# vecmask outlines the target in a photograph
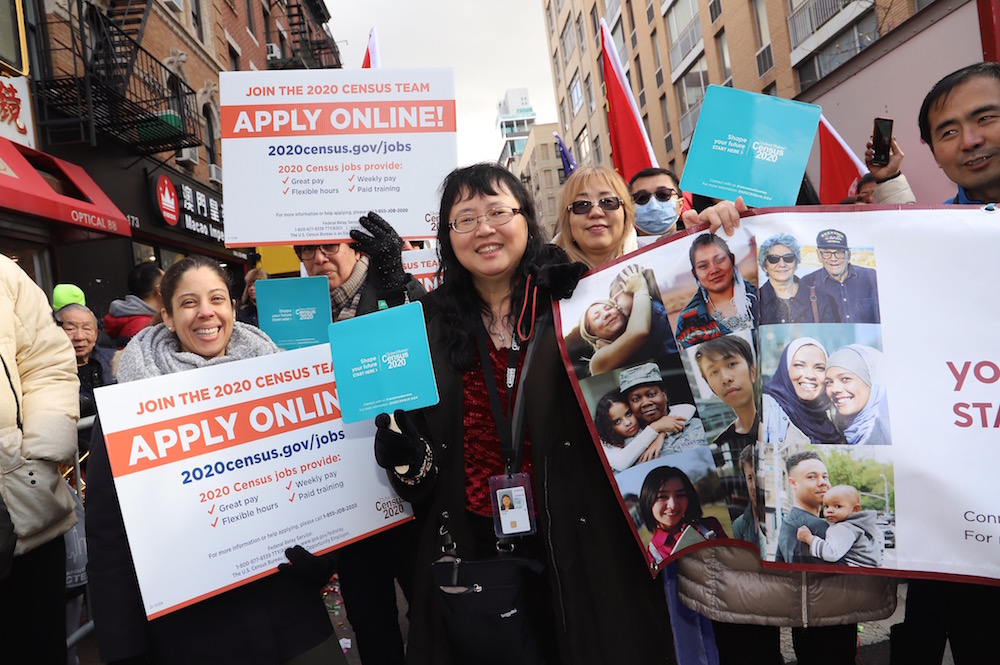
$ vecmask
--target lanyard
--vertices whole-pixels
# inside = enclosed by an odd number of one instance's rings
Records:
[[[492,413],[499,435],[506,474],[509,476],[517,470],[514,468],[517,455],[514,446],[511,423],[514,401],[512,394],[513,388],[516,383],[518,363],[520,351],[516,332],[512,337],[512,341],[505,376],[505,386],[508,399],[507,414],[502,409],[488,349],[488,340],[484,324],[480,323],[476,328],[477,342],[485,383],[490,399]]]

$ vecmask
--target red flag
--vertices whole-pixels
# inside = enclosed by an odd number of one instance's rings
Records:
[[[826,118],[821,114],[818,130],[820,147],[820,183],[819,194],[820,202],[825,205],[834,205],[856,192],[857,182],[868,170],[863,163],[843,140]]]
[[[380,68],[380,59],[377,41],[376,30],[374,26],[370,29],[369,39],[361,68]]]
[[[602,39],[602,60],[604,72],[608,118],[614,168],[626,181],[641,169],[658,166],[655,156],[629,85],[626,78],[611,35],[606,23],[602,17],[601,21]]]

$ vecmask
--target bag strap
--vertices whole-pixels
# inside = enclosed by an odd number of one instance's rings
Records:
[[[816,293],[816,286],[810,286],[810,300],[814,323],[820,323]]]

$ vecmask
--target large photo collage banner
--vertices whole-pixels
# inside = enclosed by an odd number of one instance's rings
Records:
[[[804,569],[833,566],[841,573],[860,567],[891,575],[1000,579],[1000,489],[989,479],[997,453],[995,428],[1000,426],[1000,403],[989,396],[1000,375],[992,326],[976,321],[975,312],[987,315],[1000,272],[990,250],[1000,238],[996,213],[973,208],[777,210],[746,217],[734,236],[695,230],[663,240],[583,277],[573,297],[557,305],[564,359],[623,511],[654,574],[693,545],[736,544],[757,551],[765,567]]]

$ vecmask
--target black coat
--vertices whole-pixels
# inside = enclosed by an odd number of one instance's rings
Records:
[[[526,370],[523,387],[534,474],[534,496],[540,540],[545,543],[545,562],[556,619],[552,626],[562,662],[571,665],[634,663],[645,665],[674,662],[670,624],[661,584],[651,577],[590,436],[563,364],[551,322],[533,331],[540,337],[537,352]],[[438,294],[432,291],[423,301],[440,403],[413,415],[416,423],[431,443],[438,472],[414,488],[389,475],[399,495],[414,502],[420,530],[411,610],[407,663],[443,665],[451,662],[435,607],[436,596],[429,565],[440,556],[438,529],[447,510],[449,528],[463,556],[463,545],[471,538],[465,514],[462,375],[448,368],[442,345],[443,323],[436,302]]]

